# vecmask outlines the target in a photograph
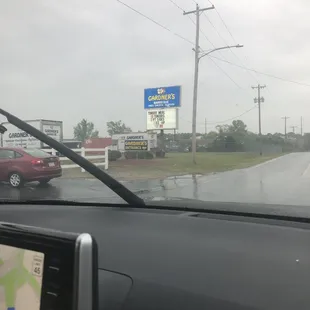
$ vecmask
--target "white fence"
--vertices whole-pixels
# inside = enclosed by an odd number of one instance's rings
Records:
[[[99,166],[104,166],[105,170],[107,170],[109,165],[108,152],[108,147],[104,148],[89,148],[89,149],[82,147],[83,148],[75,149],[70,149],[76,153],[80,153],[81,156],[89,160],[92,159],[104,159],[104,161],[102,162],[97,163],[93,163],[94,165]],[[80,166],[74,163],[70,164],[61,164],[62,169],[67,169],[80,167]],[[57,151],[53,149],[41,149],[44,151],[53,154],[51,155],[56,155]],[[104,152],[104,154],[100,155],[86,155],[86,153],[90,153],[93,152]],[[66,157],[59,157],[61,162],[71,160]],[[81,170],[82,172],[86,172],[85,171],[82,167]]]

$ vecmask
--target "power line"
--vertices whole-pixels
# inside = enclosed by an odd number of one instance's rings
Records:
[[[232,33],[225,22],[220,13],[215,6],[215,10],[220,19],[227,31],[231,37],[234,43],[235,44],[237,45],[236,41]],[[205,15],[209,22],[213,27],[221,39],[228,45],[226,42],[217,30],[213,24],[207,16],[208,15]],[[245,66],[244,64],[238,56],[231,50],[231,51],[235,57],[239,60],[242,65]],[[249,72],[248,72],[251,77],[258,83],[259,83],[258,79],[253,75]],[[212,6],[214,4],[209,0],[209,2]]]
[[[213,48],[216,48],[214,44],[212,42],[202,30],[200,27],[200,31],[201,33],[207,41],[211,44]],[[222,57],[224,57],[223,55]]]
[[[192,45],[194,45],[194,42],[191,41],[179,34],[171,30],[167,27],[163,25],[141,12],[129,5],[125,3],[120,0],[115,0],[118,2],[134,12],[145,18],[163,29],[169,32],[183,40]]]
[[[177,8],[183,12],[184,14],[185,10],[173,0],[167,0],[170,2]],[[199,30],[200,32],[209,43],[215,48],[215,46],[207,36],[202,30],[201,27]],[[194,25],[196,25],[195,21],[193,20],[191,16],[187,15],[186,15],[193,24]],[[192,2],[196,3],[195,1]]]
[[[208,122],[208,124],[218,124],[225,123],[229,121],[233,120],[242,116],[248,113],[253,110],[258,106],[256,104],[255,106],[247,110],[241,114],[237,116],[221,121],[215,122]]]
[[[241,114],[225,120],[218,121],[214,122],[216,121],[210,122],[208,120],[208,125],[213,125],[225,123],[227,122],[243,116],[244,115],[255,109],[258,106],[256,105],[251,108],[245,111]],[[191,121],[181,118],[182,119],[187,122],[191,123]],[[204,122],[198,122],[199,124],[203,125],[206,123]]]
[[[209,18],[205,13],[204,11],[203,14],[207,20],[213,28],[217,34],[222,40],[226,45],[229,45],[219,32]]]
[[[170,2],[177,8],[182,11],[183,14],[186,11],[174,1],[172,0],[167,0]],[[213,45],[212,43],[201,29],[199,29],[201,33],[207,40],[211,45]],[[186,15],[193,24],[194,25],[196,25],[195,21],[193,20],[191,16],[187,15]]]
[[[238,88],[243,89],[240,85],[231,78],[228,73],[219,66],[215,61],[211,59],[211,60],[214,64],[216,66],[234,83]],[[177,8],[183,12],[184,14],[185,10],[182,7],[177,4],[174,0],[167,0],[170,2]],[[200,29],[199,29],[202,34],[214,48],[215,48],[214,44],[210,41],[204,32]],[[194,25],[196,25],[195,21],[192,19],[190,15],[186,15]],[[205,11],[203,11],[204,15],[207,16],[205,13]]]
[[[204,14],[204,15],[210,24],[214,29],[217,34],[221,39],[224,43],[224,44],[229,45],[227,42],[219,32],[217,29],[206,14]],[[234,53],[232,49],[229,49],[234,56],[241,64],[241,65],[245,66],[241,59]],[[258,83],[259,83],[257,79],[248,71],[247,72],[251,77],[252,78]],[[216,8],[215,9],[218,14],[219,14]],[[224,25],[226,25],[223,20]],[[233,40],[236,45],[235,40]],[[223,57],[225,60],[227,59]],[[212,4],[210,1],[209,2]]]
[[[199,30],[200,32],[204,37],[212,46],[213,48],[217,48],[216,47],[212,42],[207,36],[204,31],[200,28]],[[184,14],[185,10],[173,0],[167,0],[170,2],[177,8],[183,12]],[[195,21],[193,20],[191,16],[187,15],[186,15],[193,24],[194,25],[196,25]],[[203,10],[203,14],[207,17],[206,13]],[[223,55],[219,52],[224,59],[226,59]],[[194,4],[195,3],[197,2],[193,0]],[[209,21],[212,25],[215,28],[213,24]],[[231,49],[232,53],[234,52]],[[225,44],[229,45],[226,43],[225,43]],[[217,31],[216,28],[215,30]],[[218,34],[220,35],[219,32]]]
[[[211,45],[215,48],[215,46],[207,36],[202,30],[201,27],[199,30],[200,32]],[[177,4],[174,0],[167,0],[170,2],[180,10],[184,13],[185,11],[182,7]],[[196,25],[195,21],[190,17],[192,16],[186,15],[193,24]],[[193,1],[196,5],[197,2],[193,0]],[[205,13],[204,11],[203,13]]]
[[[229,29],[227,25],[219,12],[215,7],[215,10],[220,19],[228,32],[233,40],[235,44],[237,44],[235,39],[232,33]],[[209,0],[210,4],[213,5],[213,3]]]
[[[218,35],[227,46],[229,45],[225,39],[223,38],[214,25],[208,17],[206,13],[203,10],[202,14],[203,14],[214,29]],[[238,56],[234,53],[232,49],[230,48],[231,53],[236,57],[238,61],[240,61],[241,64],[244,65]],[[213,47],[216,48],[215,46],[201,30],[201,32]],[[223,69],[219,67],[223,72],[226,76],[227,76],[232,80],[228,75]],[[224,58],[226,61],[226,57],[223,56],[221,52],[219,52],[222,58]],[[248,74],[258,82],[256,78],[254,77],[248,72]],[[244,89],[238,85],[234,80],[233,83],[237,85],[239,88]],[[215,6],[210,1],[211,5]],[[215,7],[213,8],[217,11]],[[214,64],[216,64],[215,61]]]
[[[266,76],[283,81],[293,83],[298,85],[310,87],[310,84],[305,83],[287,79],[280,77],[267,73],[266,73],[253,69],[243,66],[239,65],[223,59],[219,58],[215,56],[210,56],[208,57],[213,58],[223,62],[225,62],[234,66],[250,71]]]
[[[214,65],[222,71],[235,85],[239,88],[244,90],[244,88],[243,88],[228,75],[228,73],[225,73],[227,72],[223,70],[214,60],[210,58],[210,59],[214,64]]]
[[[184,9],[179,6],[176,2],[172,0],[167,0],[169,1],[179,9],[183,12],[186,11]]]
[[[229,76],[227,72],[222,69],[215,61],[211,59],[211,60],[215,65],[216,66],[233,82],[238,88],[243,89],[242,87]],[[173,0],[167,0],[170,2],[176,7],[184,13],[186,11],[181,7]],[[203,32],[200,27],[199,31],[201,32],[201,33],[214,48],[215,48],[215,46],[209,39],[204,32]],[[194,25],[196,25],[194,20],[188,15],[186,15]],[[206,16],[205,11],[203,11],[204,14],[207,18],[207,14]]]

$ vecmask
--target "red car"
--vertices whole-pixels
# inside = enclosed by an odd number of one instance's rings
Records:
[[[62,170],[59,159],[58,157],[49,154],[41,150],[37,149],[11,148],[0,148],[0,181],[8,181],[12,187],[18,188],[22,186],[25,182],[38,181],[43,184],[48,183],[51,179],[59,177],[62,175]]]

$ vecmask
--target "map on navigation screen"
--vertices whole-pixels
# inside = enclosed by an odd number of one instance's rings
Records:
[[[0,310],[39,310],[40,306],[42,282],[44,259],[44,254],[37,252],[0,244]]]

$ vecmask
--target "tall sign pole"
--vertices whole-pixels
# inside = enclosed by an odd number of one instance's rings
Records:
[[[195,165],[196,163],[196,127],[197,107],[197,101],[198,81],[199,59],[199,54],[200,50],[199,43],[199,28],[200,16],[201,12],[205,11],[206,10],[214,9],[214,6],[206,8],[199,8],[199,6],[196,2],[196,9],[193,11],[184,12],[183,15],[194,14],[196,15],[196,29],[195,50],[194,48],[195,56],[194,81],[193,98],[193,105],[192,126],[192,160]]]

